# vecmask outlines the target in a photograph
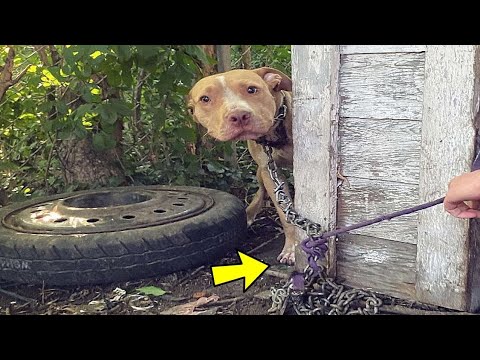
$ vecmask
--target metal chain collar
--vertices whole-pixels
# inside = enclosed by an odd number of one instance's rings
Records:
[[[256,140],[257,143],[263,146],[274,147],[280,147],[286,145],[288,141],[287,139],[286,130],[284,123],[287,113],[286,97],[284,96],[282,100],[282,104],[278,110],[276,115],[274,118],[274,122],[272,126],[273,132],[273,136],[274,140],[266,138],[268,137],[265,135],[261,137]]]
[[[273,150],[271,146],[263,145],[264,150],[268,158],[267,168],[275,187],[274,191],[277,204],[284,213],[287,222],[295,225],[305,231],[308,237],[302,244],[302,248],[308,253],[308,264],[304,270],[303,274],[294,273],[289,282],[279,289],[271,287],[271,298],[273,303],[268,313],[283,314],[290,302],[295,313],[299,315],[349,315],[358,314],[362,315],[377,314],[383,301],[372,292],[350,288],[336,283],[332,278],[327,277],[325,267],[316,263],[318,259],[323,256],[327,250],[327,240],[314,242],[318,244],[311,247],[306,246],[308,239],[319,238],[322,231],[321,225],[302,216],[294,210],[292,200],[285,190],[285,183],[279,180],[277,166],[273,158]]]

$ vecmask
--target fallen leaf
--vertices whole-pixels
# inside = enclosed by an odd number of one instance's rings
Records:
[[[210,302],[218,301],[219,297],[217,295],[213,295],[209,297],[202,297],[195,301],[190,302],[185,304],[175,306],[160,313],[164,315],[197,315],[202,312],[195,312],[195,309]]]
[[[201,292],[197,292],[192,295],[192,298],[198,299],[206,296],[207,295],[206,291],[199,291]]]
[[[146,295],[161,296],[165,294],[167,292],[162,289],[154,286],[146,286],[148,287],[144,287],[136,289],[138,291]]]

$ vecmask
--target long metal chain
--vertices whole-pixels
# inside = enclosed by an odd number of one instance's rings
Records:
[[[316,263],[327,251],[326,240],[321,242],[317,241],[318,246],[302,248],[308,252],[308,264],[304,270],[303,274],[294,274],[288,283],[280,288],[271,288],[272,307],[267,312],[277,314],[283,314],[290,303],[295,313],[299,315],[349,315],[358,314],[362,315],[377,314],[382,303],[381,299],[373,292],[350,288],[344,285],[337,284],[332,278],[327,277],[325,267]],[[321,225],[302,216],[294,210],[292,200],[285,190],[285,183],[278,178],[278,169],[273,158],[273,148],[267,145],[262,146],[268,158],[267,167],[271,178],[275,186],[274,192],[277,203],[285,215],[287,222],[295,225],[305,231],[308,237],[317,237],[322,231]]]
[[[274,191],[277,203],[284,213],[288,223],[292,223],[307,232],[307,236],[314,236],[319,234],[322,230],[321,225],[310,220],[302,216],[294,210],[292,200],[285,190],[285,183],[281,181],[278,176],[278,169],[272,154],[273,150],[272,147],[264,145],[263,148],[268,158],[267,167],[271,178],[274,183],[275,187]]]

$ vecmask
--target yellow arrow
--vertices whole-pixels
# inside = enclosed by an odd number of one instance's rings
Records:
[[[248,289],[261,274],[268,269],[269,265],[245,254],[237,250],[239,256],[242,263],[238,265],[212,266],[211,268],[214,284],[216,286],[240,279],[244,277],[244,292]]]

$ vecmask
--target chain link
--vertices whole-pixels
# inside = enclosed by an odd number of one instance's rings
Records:
[[[289,303],[297,315],[352,315],[356,314],[363,315],[377,314],[383,302],[374,292],[351,288],[336,283],[332,278],[327,277],[325,267],[317,263],[320,257],[324,255],[327,250],[326,244],[312,247],[308,252],[308,264],[303,272],[303,284],[295,284],[295,281],[302,281],[295,278],[300,275],[293,276],[283,287],[277,289],[272,287],[271,292],[272,305],[267,313],[284,314]],[[271,146],[263,144],[263,148],[268,158],[267,167],[271,178],[275,186],[274,192],[277,203],[285,215],[287,222],[295,225],[305,231],[309,238],[315,237],[319,238],[322,231],[321,225],[302,216],[294,210],[292,200],[285,190],[285,183],[278,178],[278,169],[273,158],[273,150]]]
[[[288,292],[287,287],[283,287],[277,289],[273,287],[270,289],[271,293],[272,305],[270,309],[269,308],[268,313],[275,313],[281,315],[284,313],[288,302],[287,303]]]
[[[380,313],[380,308],[383,304],[383,300],[376,294],[372,292],[353,288],[337,283],[331,278],[325,276],[325,270],[323,267],[319,275],[310,278],[310,283],[306,283],[306,291],[299,291],[293,290],[292,280],[279,289],[272,287],[271,291],[272,306],[268,311],[270,314],[283,315],[287,309],[291,309],[291,313],[299,315],[374,315]]]
[[[269,146],[263,145],[263,148],[268,158],[267,167],[271,178],[275,186],[274,191],[277,203],[285,215],[287,222],[293,224],[307,232],[307,236],[317,236],[322,230],[321,225],[310,220],[302,216],[295,211],[293,207],[293,203],[290,197],[285,190],[285,183],[281,181],[278,176],[278,169],[272,155],[273,149]]]

